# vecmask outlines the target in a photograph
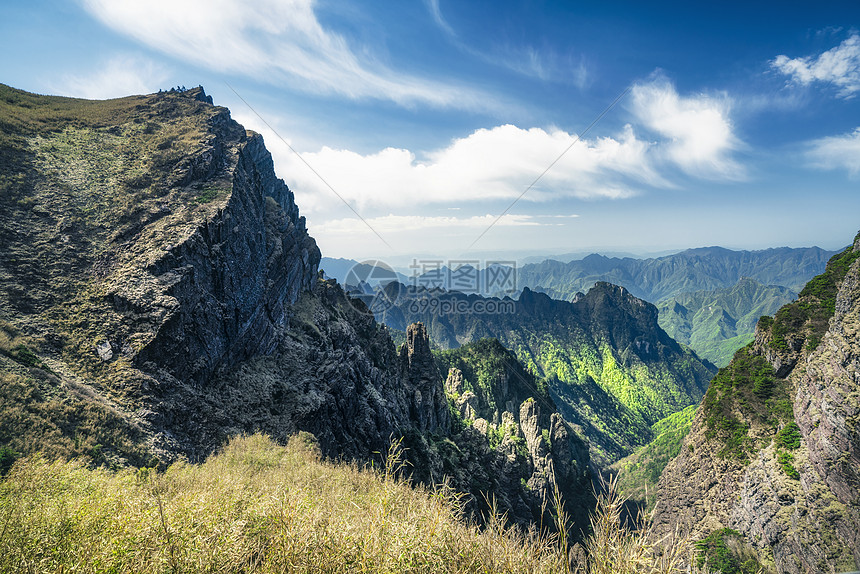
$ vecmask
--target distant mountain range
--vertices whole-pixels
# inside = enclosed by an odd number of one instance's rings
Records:
[[[633,295],[651,302],[655,302],[684,293],[733,287],[742,278],[750,278],[764,285],[778,285],[798,292],[809,279],[822,272],[829,258],[836,253],[816,247],[804,248],[778,248],[755,251],[736,251],[719,247],[706,247],[686,250],[676,254],[651,259],[613,258],[595,254],[567,263],[549,260],[521,267],[517,273],[518,286],[528,286],[534,290],[542,291],[557,299],[571,299],[578,292],[586,292],[596,281],[605,281],[626,287]]]
[[[743,278],[750,278],[764,285],[779,285],[798,293],[808,280],[822,272],[829,258],[836,253],[816,247],[802,248],[784,247],[753,251],[728,249],[720,247],[702,247],[656,258],[610,257],[599,254],[591,254],[579,259],[566,262],[550,259],[518,266],[512,291],[506,283],[501,291],[496,283],[487,277],[486,262],[473,262],[472,266],[476,269],[478,293],[493,296],[513,295],[524,287],[546,293],[555,299],[570,300],[578,292],[585,292],[600,280],[625,287],[635,296],[654,303],[682,293],[730,288]],[[400,271],[394,271],[401,283],[428,287],[435,286],[450,290],[459,290],[452,277],[452,271],[457,269],[457,262],[440,262],[439,269],[428,272],[404,274]],[[323,257],[319,266],[331,277],[343,284],[354,284],[346,280],[350,270],[357,266],[360,275],[368,272],[367,262]]]
[[[704,247],[655,258],[610,257],[594,254],[566,263],[554,260],[508,268],[497,265],[483,267],[478,263],[456,267],[454,261],[422,274],[408,277],[381,263],[375,266],[346,259],[322,258],[321,268],[344,285],[358,286],[363,280],[365,292],[394,280],[404,284],[501,297],[508,295],[515,298],[523,288],[545,293],[554,299],[571,300],[578,293],[585,292],[600,280],[625,287],[632,295],[657,304],[660,314],[659,323],[669,334],[718,366],[726,365],[735,351],[751,340],[755,323],[761,315],[773,314],[781,305],[789,302],[808,280],[822,272],[828,259],[835,253],[818,248],[778,248],[755,251],[738,251],[717,247]]]

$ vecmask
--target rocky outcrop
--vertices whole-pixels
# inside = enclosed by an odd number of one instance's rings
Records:
[[[780,310],[774,319],[763,318],[757,326],[755,342],[738,352],[731,364],[714,378],[679,456],[669,464],[661,477],[652,528],[657,537],[677,529],[699,538],[726,527],[739,531],[751,547],[778,572],[839,572],[856,569],[860,562],[858,535],[860,531],[860,438],[860,335],[860,240],[855,245],[832,259],[824,274],[812,280],[796,301]]]
[[[555,489],[559,491],[575,524],[576,536],[586,523],[594,502],[590,486],[589,455],[587,445],[560,416],[544,382],[523,368],[512,352],[506,349],[496,339],[484,339],[441,354],[437,360],[449,373],[444,388],[457,414],[457,424],[465,425],[462,435],[481,434],[485,443],[507,467],[505,479],[509,484],[504,505],[516,509],[511,514],[518,522],[552,524],[552,516],[547,511],[552,511]],[[502,477],[489,477],[495,481]]]
[[[554,300],[545,294],[524,288],[517,300],[488,298],[467,294],[389,284],[386,288],[393,305],[378,314],[378,319],[394,329],[403,330],[408,322],[420,321],[425,324],[434,342],[446,349],[482,338],[495,338],[514,351],[519,359],[547,380],[555,402],[561,413],[591,445],[591,460],[598,466],[605,466],[653,438],[650,426],[662,418],[699,401],[715,368],[669,337],[658,325],[656,307],[631,295],[625,288],[598,281],[589,292],[573,302]],[[444,313],[444,309],[472,309],[467,313]]]
[[[250,357],[273,352],[288,320],[289,306],[295,302],[300,292],[311,289],[316,279],[320,253],[313,239],[307,234],[304,218],[299,216],[292,192],[275,175],[271,156],[259,135],[246,136],[243,129],[228,117],[214,124],[215,138],[201,156],[208,158],[205,163],[231,171],[231,193],[226,205],[184,240],[146,268],[163,293],[155,295],[166,299],[166,311],[154,337],[136,356],[135,362],[145,368],[154,366],[179,380],[205,384],[218,367],[228,367]],[[131,297],[125,295],[135,289],[143,280],[118,287],[112,298],[121,309]],[[186,185],[218,174],[212,169],[190,169]]]
[[[440,385],[441,378],[431,351],[429,339],[425,326],[419,322],[408,326],[406,334],[406,342],[400,349],[401,371],[404,383],[412,390],[409,399],[410,417],[417,422],[420,431],[447,432],[451,426],[447,399],[442,385]]]

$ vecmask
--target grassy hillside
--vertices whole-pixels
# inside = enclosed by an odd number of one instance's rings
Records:
[[[677,541],[654,548],[645,535],[628,531],[620,526],[618,499],[603,497],[593,519],[594,533],[581,547],[569,552],[563,538],[508,528],[500,516],[481,529],[461,521],[458,497],[443,487],[432,490],[413,488],[398,479],[396,456],[377,471],[321,461],[309,435],[296,435],[285,448],[257,435],[236,439],[202,465],[175,464],[162,473],[148,469],[115,471],[89,469],[79,462],[52,462],[39,457],[20,460],[0,485],[0,510],[4,514],[0,550],[0,570],[25,572],[48,571],[167,573],[190,572],[342,572],[383,573],[588,572],[595,574],[639,571],[673,573],[682,571],[680,558],[692,559],[693,546],[690,541]]]
[[[796,294],[787,288],[774,285],[764,285],[750,278],[743,278],[731,287],[710,291],[701,291],[680,294],[660,301],[657,305],[659,312],[659,324],[670,336],[694,349],[699,356],[707,359],[719,367],[726,366],[736,351],[752,341],[756,324],[761,316],[772,315],[795,298]]]
[[[134,426],[116,405],[94,393],[90,385],[69,373],[61,362],[39,357],[34,351],[45,342],[25,335],[8,323],[0,321],[0,447],[5,461],[10,462],[22,455],[39,452],[52,456],[81,458],[87,462],[114,466],[127,464],[142,465],[156,463],[143,442],[140,430]]]

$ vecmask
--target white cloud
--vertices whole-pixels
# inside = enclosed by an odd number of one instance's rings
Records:
[[[662,137],[659,143],[660,152],[669,160],[691,175],[704,178],[743,179],[745,175],[744,170],[730,155],[742,145],[740,141],[734,134],[729,115],[731,103],[727,96],[715,97],[704,95],[681,97],[670,82],[660,78],[645,84],[635,84],[632,90],[632,109],[638,120],[646,127]]]
[[[52,91],[64,95],[89,99],[106,99],[153,92],[166,87],[165,83],[168,77],[167,71],[161,66],[147,59],[131,55],[118,55],[98,65],[94,71],[85,75],[65,75],[57,85],[51,86]]]
[[[342,196],[359,210],[441,204],[461,205],[470,202],[516,198],[567,148],[574,142],[575,136],[561,130],[523,129],[510,124],[487,129],[480,129],[442,149],[427,153],[422,160],[408,149],[388,148],[368,155],[325,147],[317,152],[302,153],[302,157]],[[531,202],[563,197],[575,197],[583,199],[628,197],[636,193],[632,183],[663,186],[669,185],[652,167],[647,155],[649,144],[636,139],[628,126],[616,139],[607,137],[577,142],[558,163],[553,166],[524,198]],[[279,172],[301,194],[302,208],[311,212],[329,210],[340,202],[327,187],[283,145],[274,153]]]
[[[810,143],[807,155],[814,167],[826,169],[844,169],[854,176],[860,174],[860,126],[851,133],[838,136],[821,138]]]
[[[807,85],[817,82],[824,82],[832,84],[839,88],[837,95],[843,98],[852,98],[860,88],[860,35],[854,34],[839,45],[814,57],[789,58],[785,55],[779,55],[771,62],[771,66],[778,71],[790,77],[792,81],[802,85]]]
[[[314,0],[259,0],[253,3],[234,0],[82,0],[88,11],[111,28],[177,58],[220,71],[243,74],[274,83],[289,83],[293,87],[314,93],[335,94],[352,98],[373,98],[389,100],[405,105],[421,102],[443,107],[476,108],[486,109],[487,97],[470,90],[396,72],[370,56],[364,48],[353,49],[343,37],[322,27],[314,11]]]

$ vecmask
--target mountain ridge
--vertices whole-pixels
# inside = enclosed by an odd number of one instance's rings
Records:
[[[625,286],[636,296],[652,302],[657,302],[667,297],[690,291],[711,290],[730,287],[743,277],[749,277],[767,285],[775,284],[799,291],[808,279],[822,271],[827,260],[835,253],[818,248],[775,248],[753,251],[736,251],[720,247],[691,248],[672,255],[649,259],[611,258],[595,254],[578,261],[572,261],[566,264],[553,261],[522,266],[518,270],[518,283],[544,291],[558,299],[569,299],[595,282],[601,280]]]
[[[573,302],[555,300],[543,293],[524,288],[518,299],[500,299],[391,284],[387,287],[389,306],[378,313],[380,321],[395,329],[418,319],[427,326],[431,339],[444,348],[455,348],[466,342],[488,337],[497,338],[529,368],[546,379],[564,417],[591,440],[592,459],[602,466],[629,453],[633,447],[646,443],[651,434],[650,425],[665,416],[699,401],[714,369],[669,337],[658,325],[656,307],[629,294],[626,289],[606,283],[598,283],[593,289]],[[463,309],[462,313],[444,312],[453,308]]]
[[[749,277],[742,277],[734,286],[708,291],[685,292],[657,302],[660,326],[671,336],[680,342],[688,345],[698,353],[718,366],[726,366],[736,350],[753,340],[756,323],[761,316],[775,314],[781,306],[792,301],[796,297],[796,293],[784,287],[773,285],[764,285]]]
[[[0,85],[4,143],[3,174],[24,174],[4,180],[0,193],[0,278],[0,445],[4,458],[42,451],[59,458],[80,458],[92,465],[164,468],[173,461],[201,462],[234,436],[264,432],[281,443],[298,432],[311,433],[322,456],[371,465],[399,439],[408,444],[406,467],[418,481],[434,484],[448,477],[449,487],[466,496],[465,507],[477,521],[485,517],[490,498],[515,524],[543,524],[541,505],[555,487],[589,501],[588,453],[575,448],[576,438],[561,421],[550,428],[540,421],[518,427],[517,434],[539,446],[543,429],[558,437],[558,449],[571,440],[570,460],[552,463],[552,453],[537,448],[516,454],[476,430],[454,428],[451,406],[422,324],[404,325],[404,344],[397,350],[386,327],[377,323],[361,301],[350,299],[337,283],[318,276],[320,253],[287,185],[275,174],[272,158],[259,134],[245,130],[198,88],[100,102],[37,96]],[[486,480],[473,482],[471,473],[445,471],[445,464],[455,460],[479,462]],[[582,510],[570,534],[576,539],[587,526]]]

